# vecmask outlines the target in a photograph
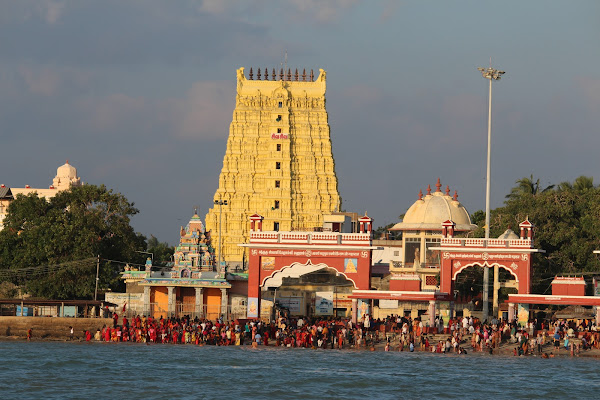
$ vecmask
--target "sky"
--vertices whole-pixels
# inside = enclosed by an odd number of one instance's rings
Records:
[[[100,0],[0,0],[0,183],[12,187],[49,187],[58,167],[68,159],[85,183],[102,184],[125,195],[141,211],[131,221],[137,231],[175,245],[181,225],[186,225],[196,206],[204,217],[216,191],[235,103],[237,67],[278,68],[288,53],[288,67],[327,70],[327,106],[336,171],[344,210],[369,213],[376,227],[394,223],[438,177],[455,192],[470,213],[485,208],[488,95],[488,83],[476,69],[491,65],[507,73],[493,85],[491,208],[499,207],[518,179],[532,175],[546,185],[572,180],[581,175],[591,176],[600,184],[600,76],[600,1],[561,1],[543,0],[491,2],[480,1],[232,0]]]

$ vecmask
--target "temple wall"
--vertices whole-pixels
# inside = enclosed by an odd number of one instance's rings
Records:
[[[109,318],[80,318],[46,317],[31,317],[9,316],[2,316],[0,319],[0,338],[13,337],[26,338],[28,329],[32,328],[32,338],[36,340],[43,339],[66,340],[69,336],[70,331],[69,327],[72,326],[74,330],[74,337],[78,339],[83,339],[85,330],[89,330],[94,335],[96,331],[104,326],[112,326],[113,320]]]

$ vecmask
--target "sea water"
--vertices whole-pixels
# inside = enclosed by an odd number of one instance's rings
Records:
[[[494,356],[480,354],[456,355],[398,352],[277,348],[226,347],[182,345],[60,342],[0,342],[0,399],[160,399],[182,398],[195,399],[373,399],[458,398],[462,399],[503,398],[549,399],[554,398],[600,399],[600,360],[586,357],[572,358],[564,356],[555,358]]]

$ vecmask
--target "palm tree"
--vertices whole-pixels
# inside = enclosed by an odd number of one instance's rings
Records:
[[[530,177],[525,177],[520,179],[515,182],[518,185],[511,189],[511,193],[510,193],[505,197],[510,200],[518,198],[524,195],[530,195],[534,196],[540,193],[542,193],[553,189],[555,185],[551,185],[542,189],[541,190],[540,183],[540,179],[534,180],[533,175],[530,175]]]
[[[567,191],[572,190],[580,192],[591,189],[595,187],[593,183],[593,177],[584,176],[582,175],[575,179],[574,183],[567,182],[569,181],[562,182],[558,185],[557,190],[560,191]]]

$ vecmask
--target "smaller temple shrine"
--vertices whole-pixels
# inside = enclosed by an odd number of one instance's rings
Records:
[[[196,212],[187,225],[180,230],[180,240],[174,252],[174,262],[171,267],[153,271],[151,259],[147,261],[144,271],[126,270],[121,276],[128,284],[135,280],[138,286],[143,288],[142,302],[144,315],[150,315],[156,318],[187,315],[195,317],[215,319],[221,317],[228,318],[228,291],[231,287],[226,278],[226,273],[224,269],[216,270],[214,259],[214,249],[211,244],[211,236],[210,231],[206,231],[203,223]]]

